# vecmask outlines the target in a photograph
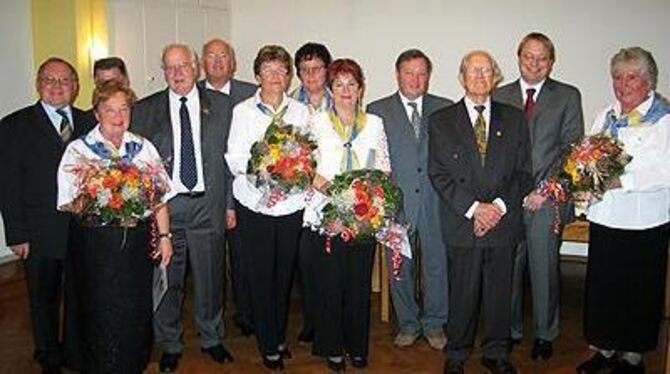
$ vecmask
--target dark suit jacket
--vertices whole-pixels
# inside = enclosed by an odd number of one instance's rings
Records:
[[[232,105],[233,107],[242,101],[252,96],[257,92],[258,86],[254,84],[242,81],[235,79],[231,79],[230,96],[232,100]],[[198,86],[201,88],[206,88],[205,81],[207,80],[203,79],[198,82]]]
[[[30,253],[41,257],[62,259],[66,256],[68,241],[69,214],[57,211],[57,170],[66,145],[61,139],[40,102],[17,111],[0,120],[0,173],[3,179],[0,200],[0,207],[4,220],[6,240],[8,245],[14,245],[26,242],[30,244]],[[81,110],[71,107],[74,125],[72,140],[89,131],[95,125]]]
[[[230,98],[226,95],[210,90],[198,88],[200,102],[201,140],[203,171],[205,187],[205,196],[211,208],[210,215],[214,228],[222,235],[225,231],[225,215],[227,207],[232,209],[232,199],[231,188],[232,178],[224,158],[232,114]],[[167,168],[169,174],[172,175],[172,162],[174,153],[172,128],[170,115],[168,90],[166,89],[145,98],[136,103],[133,109],[130,130],[150,140],[156,147]]]
[[[368,112],[379,116],[383,119],[385,131],[387,138],[391,163],[392,177],[400,187],[403,192],[403,203],[404,215],[407,221],[416,227],[419,211],[421,206],[434,208],[434,211],[427,212],[431,226],[439,226],[439,217],[440,201],[429,180],[427,171],[428,153],[428,118],[435,111],[453,104],[451,100],[429,94],[424,95],[421,115],[422,121],[420,137],[417,138],[398,92],[392,95],[373,102],[367,108]]]
[[[436,112],[429,118],[431,135],[429,141],[429,175],[436,190],[447,206],[443,219],[447,245],[461,247],[486,247],[515,245],[521,238],[523,225],[522,220],[522,199],[532,188],[530,146],[522,112],[516,108],[492,101],[487,154],[484,167],[482,167],[473,129],[464,101],[462,100],[456,104]],[[476,238],[474,234],[474,219],[466,219],[465,214],[475,201],[490,202],[497,198],[502,198],[508,210],[499,223],[482,238]]]

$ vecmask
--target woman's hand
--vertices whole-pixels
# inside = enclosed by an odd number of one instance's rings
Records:
[[[313,183],[314,188],[318,190],[320,192],[325,193],[328,188],[330,187],[331,183],[330,181],[319,174],[316,174],[314,178]]]
[[[170,263],[173,252],[171,239],[167,237],[163,237],[159,239],[158,250],[153,253],[153,259],[161,258],[160,266],[167,267]]]

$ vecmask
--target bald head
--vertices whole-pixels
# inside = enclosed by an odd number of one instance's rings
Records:
[[[211,40],[204,44],[202,52],[202,64],[205,75],[208,82],[217,89],[220,89],[233,77],[236,70],[236,63],[234,49],[224,39],[211,39]]]

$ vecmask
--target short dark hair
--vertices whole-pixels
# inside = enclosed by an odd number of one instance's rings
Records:
[[[550,38],[544,34],[539,32],[531,32],[524,37],[521,41],[518,46],[517,52],[517,56],[520,57],[522,50],[527,42],[531,40],[537,41],[542,44],[547,50],[549,54],[549,59],[554,63],[556,59],[555,49],[554,45]]]
[[[289,75],[293,74],[292,73],[292,60],[290,54],[283,47],[276,45],[266,45],[261,48],[258,52],[253,64],[253,71],[256,76],[260,75],[261,71],[261,65],[266,62],[273,61],[278,61],[283,64]]]
[[[313,59],[317,58],[323,61],[326,68],[332,61],[332,57],[328,49],[325,45],[318,43],[312,42],[308,42],[302,46],[296,51],[294,61],[295,66],[297,71],[299,68],[299,64],[304,61]]]
[[[403,52],[397,57],[395,65],[396,71],[400,71],[400,65],[404,62],[418,58],[420,58],[424,60],[426,64],[429,75],[432,71],[432,62],[425,53],[418,49],[408,49]]]
[[[100,70],[110,70],[115,68],[119,70],[123,76],[128,77],[127,70],[125,63],[121,58],[117,57],[109,57],[105,58],[99,59],[95,61],[94,66],[93,72],[94,74]]]
[[[66,65],[68,69],[69,69],[74,81],[78,83],[78,74],[74,66],[67,61],[59,57],[49,57],[39,66],[37,74],[37,79],[40,79],[47,65],[54,63],[60,63]]]

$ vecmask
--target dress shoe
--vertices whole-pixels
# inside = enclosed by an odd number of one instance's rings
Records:
[[[521,339],[519,338],[510,338],[508,342],[508,353],[511,353],[514,349],[517,346],[521,344]]]
[[[643,361],[636,365],[634,365],[623,359],[619,359],[614,362],[611,374],[644,374],[645,370]]]
[[[254,328],[252,324],[248,321],[246,319],[240,318],[235,318],[234,323],[239,329],[243,336],[248,337],[254,334]]]
[[[411,332],[407,333],[403,332],[401,332],[395,337],[394,341],[394,345],[398,347],[408,347],[412,345],[413,345],[420,335],[416,332]]]
[[[314,339],[314,329],[308,327],[304,327],[299,334],[297,339],[299,344],[302,345],[307,345],[312,343]]]
[[[42,366],[42,374],[62,374],[62,371],[60,366],[54,365],[45,364],[43,365]]]
[[[331,372],[338,373],[343,373],[345,372],[346,364],[344,358],[340,357],[342,358],[338,361],[335,361],[330,358],[327,358],[327,365]]]
[[[163,353],[160,359],[159,364],[159,371],[162,373],[168,373],[176,371],[179,364],[179,361],[181,357],[181,353]]]
[[[272,371],[280,371],[284,369],[284,364],[282,359],[280,355],[278,358],[270,358],[267,356],[263,356],[262,361],[264,366],[268,369]]]
[[[447,339],[443,331],[439,330],[432,333],[425,334],[425,337],[429,344],[431,348],[432,348],[436,350],[442,350],[446,344],[447,343]]]
[[[444,367],[443,374],[463,374],[465,373],[463,361],[459,361],[447,360],[446,359]]]
[[[222,344],[220,344],[207,348],[201,348],[202,353],[208,353],[209,355],[215,362],[222,363],[232,362],[233,358],[229,351],[224,348]]]
[[[553,345],[551,341],[540,339],[535,339],[533,345],[531,353],[531,358],[534,360],[542,359],[547,361],[553,354]]]
[[[290,350],[286,347],[282,347],[284,348],[278,350],[278,353],[282,359],[292,359],[292,354]]]
[[[367,363],[367,358],[362,356],[355,356],[351,358],[351,366],[357,369],[362,369],[366,367],[367,367],[368,361]]]
[[[495,359],[483,357],[481,361],[484,366],[493,374],[516,374],[517,372],[514,366],[508,359],[504,358],[500,359]]]
[[[578,374],[595,374],[608,371],[614,367],[615,361],[615,357],[613,356],[609,358],[605,357],[601,352],[597,352],[588,359],[577,366],[576,370]]]

